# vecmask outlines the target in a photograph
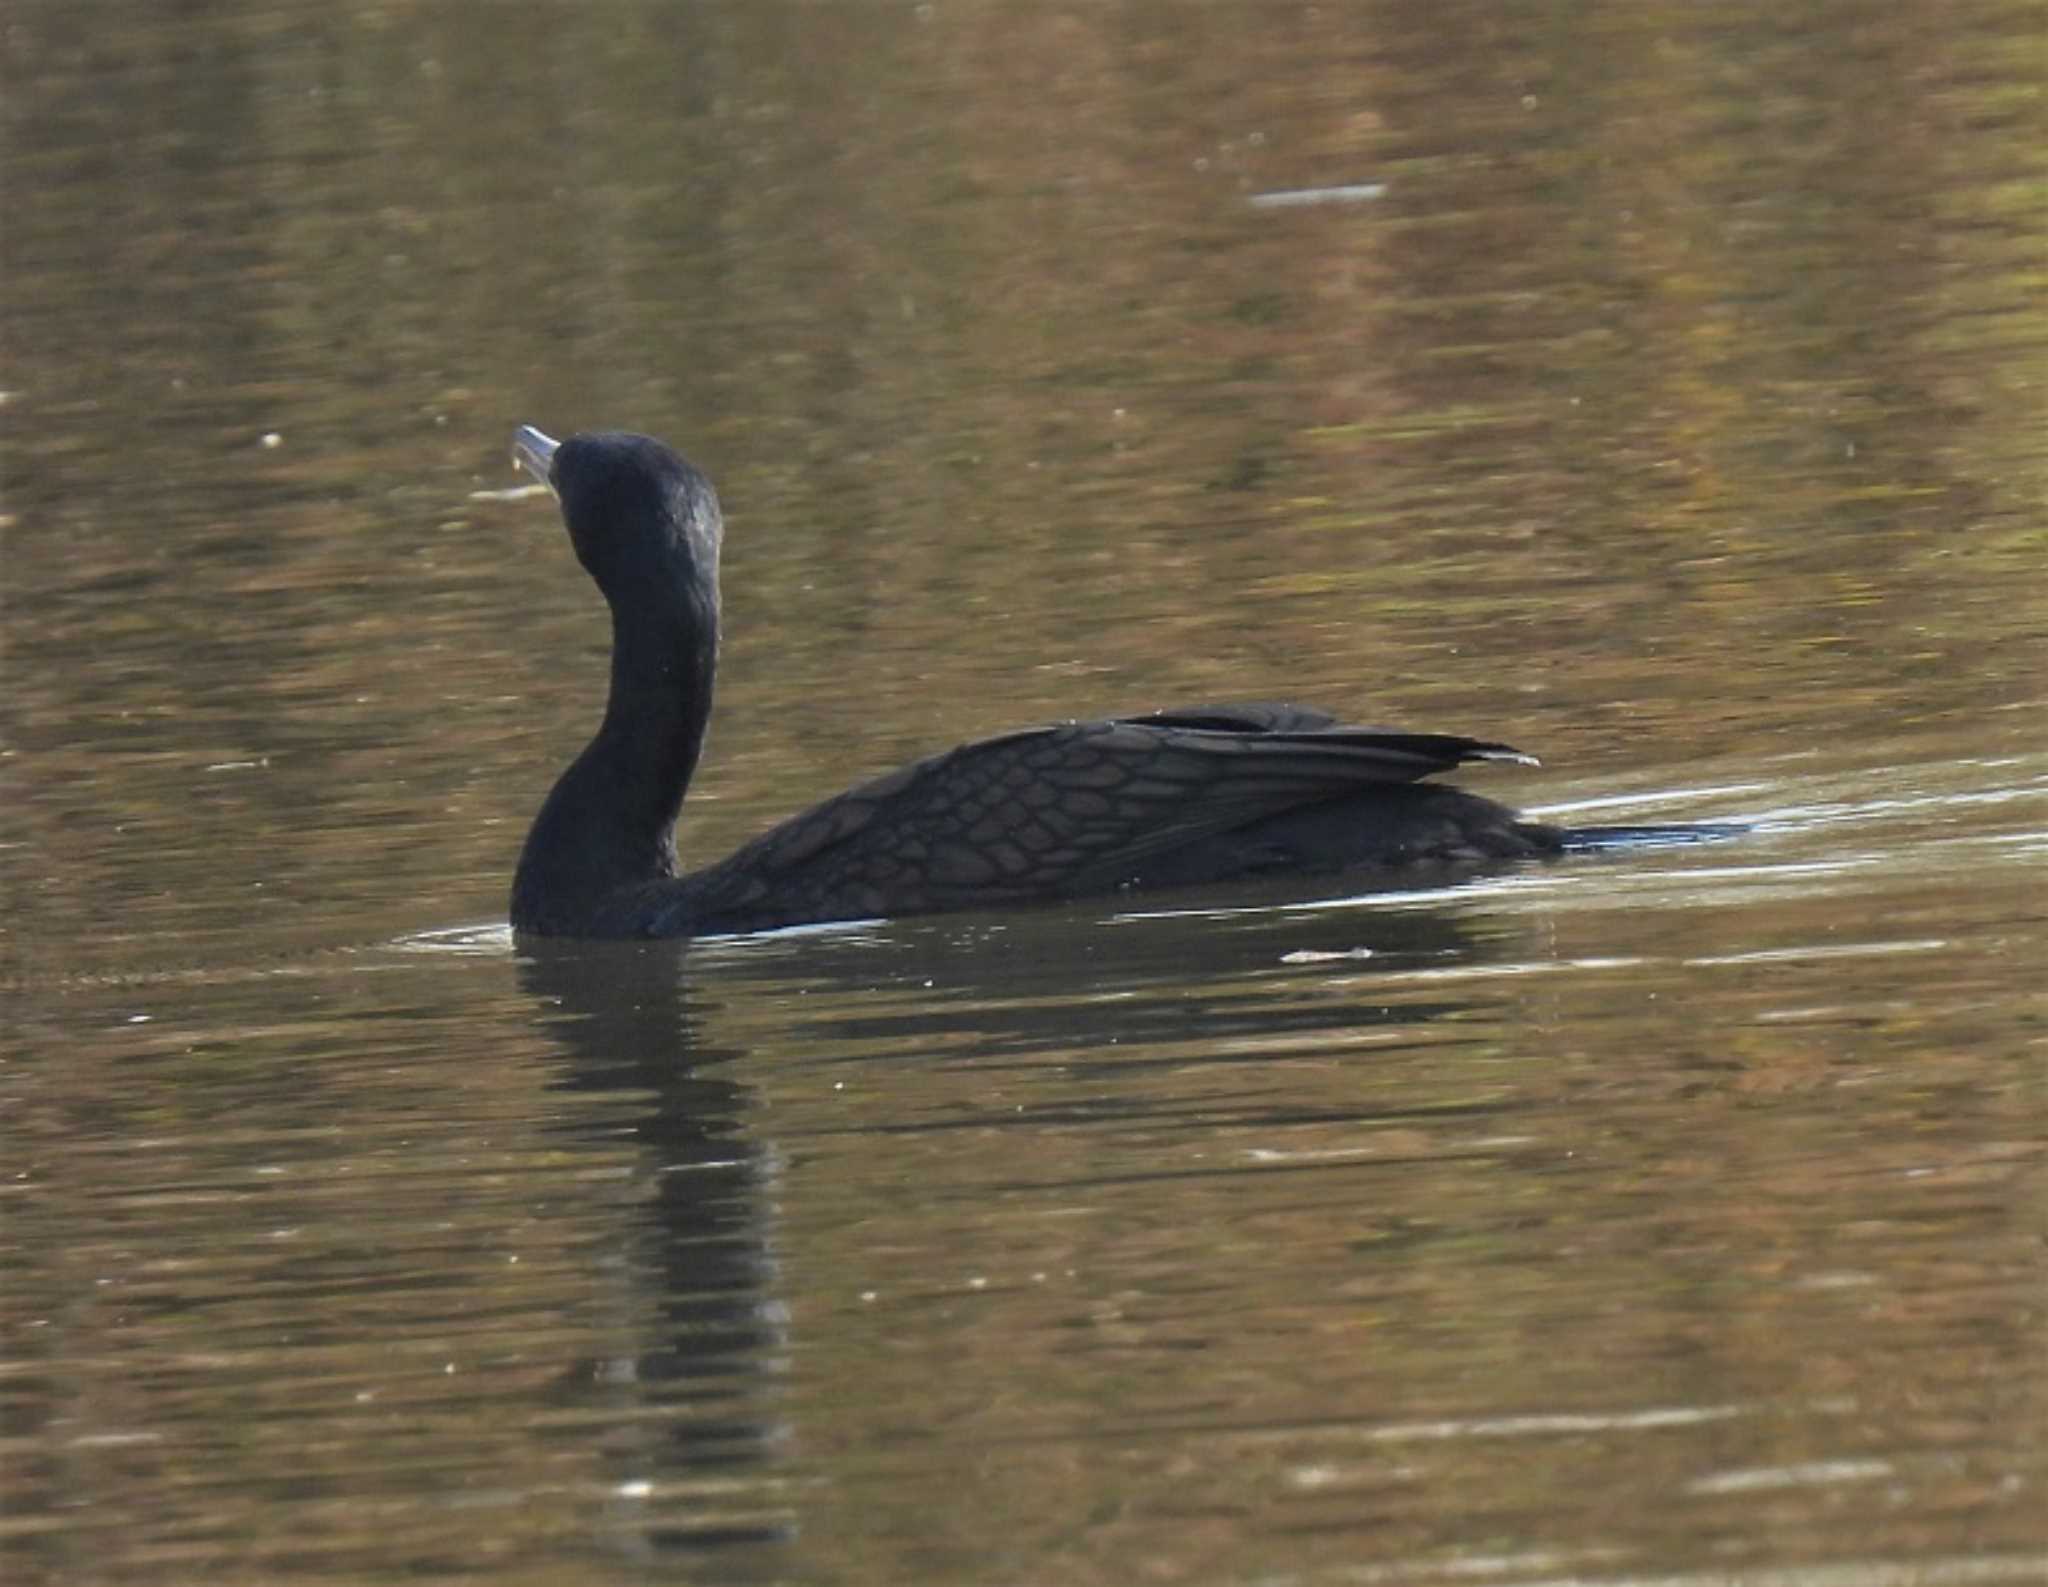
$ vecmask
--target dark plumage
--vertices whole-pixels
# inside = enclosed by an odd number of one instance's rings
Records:
[[[709,480],[669,448],[643,435],[594,432],[558,444],[530,426],[519,429],[514,456],[555,491],[578,558],[604,594],[614,616],[610,695],[599,732],[556,783],[527,837],[511,895],[512,925],[521,932],[592,937],[683,936],[1027,902],[1254,877],[1433,864],[1456,867],[1551,853],[1624,830],[1569,831],[1522,820],[1495,802],[1420,779],[1470,761],[1529,759],[1503,744],[1456,736],[1343,726],[1316,709],[1273,704],[1204,707],[1030,729],[969,743],[870,781],[784,821],[719,863],[683,874],[673,829],[709,723],[718,643],[720,508]],[[1708,835],[1705,829],[1626,829],[1637,837]]]

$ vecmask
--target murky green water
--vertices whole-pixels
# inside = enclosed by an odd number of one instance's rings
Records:
[[[0,1573],[10,1582],[527,1581],[1920,1584],[2048,1577],[2048,1086],[2048,323],[2040,293],[2048,198],[2040,8],[1114,5],[90,7],[26,0],[5,16],[5,1057],[0,1087]],[[726,673],[685,847],[701,859],[864,772],[1005,725],[1212,698],[1300,697],[1371,719],[1509,737],[1546,766],[1473,782],[1542,809],[1758,822],[1742,845],[1586,860],[1391,898],[1268,891],[655,948],[510,949],[502,896],[525,821],[595,715],[605,628],[545,501],[502,498],[511,423],[654,430],[711,470],[728,502]]]

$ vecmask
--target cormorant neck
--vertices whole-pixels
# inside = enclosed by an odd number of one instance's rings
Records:
[[[588,932],[602,917],[606,901],[623,890],[680,874],[673,829],[704,743],[713,699],[718,642],[718,602],[715,584],[655,602],[644,589],[612,597],[613,637],[610,689],[604,716],[596,735],[556,783],[528,834],[514,882],[510,912],[515,929],[563,933]]]

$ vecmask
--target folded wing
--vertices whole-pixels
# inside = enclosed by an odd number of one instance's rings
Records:
[[[1341,726],[1320,710],[1275,704],[1183,708],[1147,716],[1045,726],[972,743],[883,776],[789,819],[714,867],[688,877],[675,907],[687,910],[696,930],[751,929],[787,921],[880,915],[1066,896],[1112,889],[1166,854],[1288,811],[1353,794],[1372,785],[1405,784],[1474,760],[1529,760],[1507,745],[1457,736]]]

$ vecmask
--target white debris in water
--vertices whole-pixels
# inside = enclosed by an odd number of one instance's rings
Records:
[[[1285,190],[1273,190],[1250,195],[1247,202],[1253,207],[1266,209],[1349,203],[1369,202],[1383,197],[1389,189],[1383,182]]]
[[[503,489],[479,489],[468,492],[468,499],[474,501],[509,502],[519,502],[538,496],[550,495],[550,488],[537,482]]]

